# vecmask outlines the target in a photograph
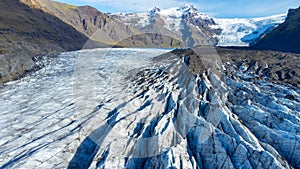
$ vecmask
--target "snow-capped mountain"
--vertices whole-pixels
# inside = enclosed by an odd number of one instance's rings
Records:
[[[267,17],[253,18],[242,18],[224,19],[211,17],[201,12],[194,6],[190,4],[188,4],[181,7],[177,7],[166,9],[162,9],[155,7],[144,13],[119,13],[111,14],[111,17],[115,18],[128,25],[132,26],[145,33],[159,33],[179,39],[183,41],[185,45],[190,47],[192,46],[204,44],[212,44],[220,46],[248,46],[253,44],[264,35],[272,30],[277,26],[285,21],[286,14],[281,14]]]
[[[116,13],[109,16],[119,20],[123,23],[132,26],[145,33],[159,33],[168,36],[174,37],[183,41],[185,45],[190,47],[201,44],[217,44],[216,38],[213,36],[219,33],[217,29],[212,29],[210,25],[215,25],[215,24],[212,18],[198,11],[193,5],[188,4],[181,7],[176,7],[168,9],[162,9],[155,7],[147,12],[143,13]]]
[[[185,16],[190,16],[190,15],[194,16],[194,19],[196,19],[211,20],[212,18],[205,14],[201,13],[192,5],[186,5],[182,7],[177,7],[166,9],[161,9],[157,7],[155,7],[144,13],[116,13],[112,15],[116,17],[117,17],[125,23],[128,24],[133,25],[137,27],[142,28],[148,25],[150,25],[156,18],[158,14],[164,21],[165,22],[163,26],[168,29],[174,31],[179,31],[183,28],[181,24],[182,20]]]

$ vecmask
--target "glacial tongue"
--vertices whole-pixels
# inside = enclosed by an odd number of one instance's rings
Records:
[[[69,168],[84,168],[88,167],[105,168],[212,168],[297,168],[300,164],[300,120],[300,93],[298,89],[265,81],[251,81],[244,72],[237,70],[229,77],[216,73],[208,68],[198,75],[190,72],[189,61],[187,57],[180,58],[169,56],[152,68],[146,68],[138,72],[132,80],[131,92],[133,97],[118,105],[111,111],[107,112],[105,121],[82,142],[69,165]]]

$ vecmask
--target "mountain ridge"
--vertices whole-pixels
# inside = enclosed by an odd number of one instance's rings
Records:
[[[215,23],[206,15],[201,14],[194,6],[190,5],[184,5],[186,6],[176,8],[172,8],[163,10],[159,8],[155,7],[151,9],[145,13],[120,13],[110,14],[110,16],[121,21],[126,24],[134,27],[144,33],[149,33],[149,32],[161,34],[176,38],[177,39],[182,39],[186,47],[191,47],[198,44],[199,45],[212,45],[216,44],[216,40],[212,36],[215,30],[211,29],[208,25]],[[201,29],[197,27],[201,25]],[[199,20],[194,20],[196,18]]]

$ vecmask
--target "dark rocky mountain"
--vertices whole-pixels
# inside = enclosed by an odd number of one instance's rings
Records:
[[[0,84],[7,81],[13,80],[34,67],[34,61],[31,59],[36,55],[47,54],[56,52],[69,51],[81,49],[83,45],[89,38],[58,18],[50,14],[35,8],[33,8],[24,4],[18,0],[0,0],[0,69]]]
[[[290,9],[286,20],[283,24],[280,25],[269,34],[268,34],[261,39],[257,44],[252,47],[255,49],[275,50],[277,51],[291,52],[300,53],[300,46],[299,48],[300,40],[300,33],[299,35],[300,29],[300,7],[296,9]]]
[[[87,40],[87,36],[75,30],[75,29],[58,18],[50,14],[36,8],[31,7],[24,4],[18,0],[2,0],[0,3],[1,13],[0,17],[1,43],[1,47],[0,52],[1,54],[13,52],[16,50],[27,50],[39,54],[51,52],[74,50],[80,49]]]

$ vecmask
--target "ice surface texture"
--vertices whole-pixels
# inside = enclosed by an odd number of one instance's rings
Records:
[[[166,51],[149,49],[145,50],[137,49],[98,49],[67,53],[52,59],[48,66],[31,76],[16,82],[10,83],[1,90],[1,136],[0,168],[140,168],[299,168],[300,145],[299,136],[300,125],[299,121],[300,103],[300,94],[299,89],[262,80],[251,81],[250,75],[239,69],[227,69],[235,65],[218,68],[231,70],[231,76],[226,76],[208,69],[197,75],[190,71],[188,57],[171,56],[152,60],[151,58]]]

